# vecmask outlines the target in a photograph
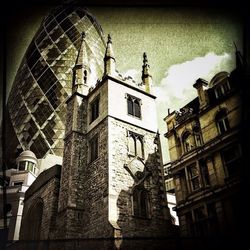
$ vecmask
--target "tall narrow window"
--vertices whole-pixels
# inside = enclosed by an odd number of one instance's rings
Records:
[[[90,143],[90,162],[91,162],[98,158],[98,135],[96,135],[90,140],[89,145]]]
[[[136,142],[136,146],[137,156],[140,156],[138,157],[143,158],[144,157],[143,152],[143,145],[142,138],[138,137],[137,136]]]
[[[201,207],[194,209],[194,220],[195,218],[194,225],[194,232],[196,236],[206,236],[208,233],[208,223],[206,219],[207,219],[207,216],[204,205],[203,207],[202,205]]]
[[[91,104],[91,122],[93,122],[99,115],[99,95]]]
[[[218,99],[223,96],[222,86],[219,86],[215,88],[215,95],[217,99]]]
[[[203,184],[204,187],[205,185],[205,187],[210,185],[209,174],[207,165],[205,161],[205,159],[204,161],[203,159],[199,161],[200,170],[201,172],[201,176]]]
[[[128,96],[127,102],[128,106],[128,114],[133,115],[133,100],[131,96]]]
[[[134,136],[130,135],[132,136],[129,136],[129,154],[133,155],[134,157],[136,154],[136,142]]]
[[[148,194],[146,190],[142,187],[138,187],[134,189],[133,196],[133,212],[134,216],[136,216],[142,218],[148,218],[149,216],[149,203]]]
[[[218,129],[219,133],[222,134],[229,130],[230,128],[228,119],[227,114],[225,109],[222,110],[217,113],[215,120],[216,118],[216,122]]]
[[[143,140],[143,136],[133,132],[129,131],[128,134],[128,142],[129,154],[133,156],[137,156],[141,158],[144,158],[144,153]]]
[[[87,82],[87,72],[88,71],[84,70],[84,84],[88,83]]]
[[[133,96],[127,94],[127,100],[128,114],[136,117],[141,118],[141,101],[140,99]]]
[[[198,166],[197,168],[196,164],[191,165],[188,169],[190,182],[192,190],[193,191],[194,191],[200,188],[201,187],[199,173]]]
[[[238,145],[234,145],[222,151],[222,155],[225,167],[226,167],[226,172],[228,177],[238,175],[240,171],[241,163],[240,164],[241,159],[241,155],[240,153],[239,146]]]
[[[134,116],[138,117],[139,119],[141,116],[140,112],[141,112],[140,108],[140,104],[138,99],[135,99],[134,102]]]

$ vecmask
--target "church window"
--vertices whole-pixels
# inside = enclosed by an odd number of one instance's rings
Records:
[[[127,102],[128,114],[134,116],[138,118],[141,118],[141,101],[140,99],[133,96],[127,94]]]
[[[129,136],[128,134],[129,155],[136,156],[141,157],[139,158],[144,158],[144,153],[143,140],[143,136],[130,131],[128,132]]]
[[[84,84],[87,84],[87,72],[88,71],[84,70]]]
[[[136,146],[137,156],[140,156],[138,157],[143,158],[144,154],[143,156],[143,142],[141,137],[137,137],[136,142]]]
[[[136,187],[133,192],[133,215],[137,217],[144,218],[149,218],[149,202],[148,193],[144,188],[140,187]]]
[[[91,104],[91,114],[90,112],[91,116],[91,122],[92,122],[96,119],[98,118],[99,114],[99,95]]]
[[[229,130],[230,128],[228,119],[227,114],[225,109],[220,110],[217,114],[215,118],[218,130],[220,134],[222,134]]]
[[[136,155],[136,143],[135,139],[133,135],[129,136],[129,154],[134,155]]]
[[[89,143],[90,147],[90,162],[91,162],[97,159],[98,157],[98,135],[95,135],[90,141]]]

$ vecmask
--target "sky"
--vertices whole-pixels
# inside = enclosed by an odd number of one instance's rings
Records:
[[[165,7],[88,7],[89,11],[95,16],[102,27],[105,35],[111,34],[116,61],[116,65],[119,72],[124,75],[129,75],[139,82],[141,81],[142,59],[143,52],[147,53],[150,69],[153,79],[153,85],[152,94],[156,95],[158,122],[159,129],[161,136],[164,163],[169,161],[167,141],[163,134],[167,132],[166,125],[163,120],[169,111],[178,110],[184,105],[196,97],[196,91],[192,86],[197,78],[203,78],[208,81],[217,73],[221,71],[231,72],[235,66],[234,54],[235,50],[233,42],[237,44],[238,49],[242,51],[242,26],[239,13],[228,10],[220,10],[213,8]],[[51,9],[45,6],[37,8],[15,11],[12,15],[16,17],[12,21],[7,34],[7,81],[9,87],[13,82],[16,72],[27,47],[39,26],[44,16]]]

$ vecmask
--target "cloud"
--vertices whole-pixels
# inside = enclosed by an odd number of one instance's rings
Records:
[[[227,71],[229,63],[233,60],[230,55],[226,53],[219,55],[211,52],[202,57],[197,57],[190,61],[187,61],[180,64],[173,65],[166,71],[165,76],[161,81],[159,85],[155,85],[153,89],[153,93],[157,96],[157,103],[164,106],[165,108],[178,109],[183,106],[191,100],[196,96],[196,90],[192,86],[198,78],[203,78],[209,81],[217,73],[221,71]]]
[[[141,81],[140,76],[141,78],[141,72],[137,71],[139,70],[133,69],[128,69],[126,72],[122,73],[123,78],[124,77],[128,77],[129,76],[133,78],[133,80],[134,80],[138,83],[142,82]]]

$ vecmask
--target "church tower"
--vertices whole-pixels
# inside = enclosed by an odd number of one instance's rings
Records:
[[[82,164],[83,162],[81,158],[86,158],[85,154],[87,151],[87,140],[86,136],[87,128],[86,120],[87,106],[87,97],[89,90],[89,78],[91,73],[88,62],[87,46],[85,40],[86,34],[82,33],[81,43],[75,65],[73,71],[72,94],[67,101],[67,113],[66,128],[64,142],[64,150],[63,163],[61,175],[58,209],[57,224],[57,230],[55,238],[73,238],[80,237],[80,229],[82,226],[81,221],[79,220],[84,212],[84,197],[81,183],[83,182]]]
[[[102,80],[97,83],[94,89],[89,89],[88,77],[92,70],[88,66],[88,55],[85,40],[85,35],[83,35],[82,42],[76,64],[73,70],[73,83],[72,94],[67,103],[67,120],[63,161],[58,209],[57,225],[58,231],[53,238],[112,238],[135,237],[161,237],[169,235],[171,231],[171,221],[165,194],[159,135],[157,131],[157,123],[155,97],[150,92],[151,76],[148,71],[147,57],[144,52],[144,57],[142,77],[144,85],[123,79],[116,73],[115,57],[110,36],[109,34],[104,59],[104,74]]]

